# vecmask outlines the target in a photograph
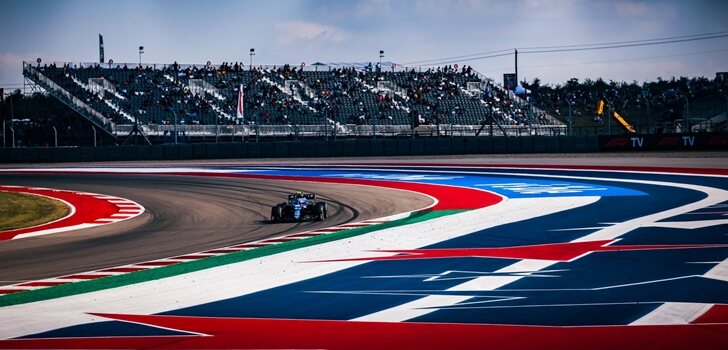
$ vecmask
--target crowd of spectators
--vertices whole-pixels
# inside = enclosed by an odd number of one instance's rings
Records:
[[[578,126],[600,126],[606,123],[607,114],[597,115],[596,111],[600,100],[604,100],[606,106],[603,110],[616,112],[643,131],[674,131],[675,125],[681,123],[686,115],[695,120],[708,119],[726,112],[726,104],[728,100],[728,84],[722,79],[708,79],[704,77],[691,78],[681,77],[668,80],[659,78],[655,81],[640,84],[636,82],[631,83],[588,79],[582,82],[577,79],[570,79],[566,83],[553,86],[540,84],[538,79],[523,85],[531,91],[528,97],[530,102],[565,121],[568,117],[569,101],[571,102],[572,120]]]
[[[124,65],[113,67],[97,64],[82,66],[43,66],[41,71],[72,94],[89,103],[103,114],[110,115],[116,123],[130,124],[136,118],[145,123],[171,124],[176,119],[179,124],[319,124],[323,123],[368,125],[375,124],[403,125],[442,124],[478,124],[489,118],[503,124],[522,125],[545,122],[545,118],[536,116],[524,106],[523,102],[479,75],[469,67],[446,66],[426,69],[383,70],[379,67],[328,67],[319,71],[288,65],[268,67],[249,67],[237,62],[225,62],[220,65],[181,65],[176,62],[170,65],[131,67]],[[101,94],[91,90],[88,84],[90,78],[103,78],[116,88]],[[244,101],[245,119],[239,119],[236,114],[239,88],[242,84],[245,94]],[[476,91],[467,89],[470,82],[487,84],[487,87]],[[200,80],[205,84],[201,91],[191,87],[191,80]]]

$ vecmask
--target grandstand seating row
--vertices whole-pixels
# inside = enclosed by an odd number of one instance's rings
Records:
[[[176,121],[181,124],[247,124],[313,125],[330,124],[391,125],[436,124],[478,125],[492,116],[497,123],[507,125],[546,125],[558,123],[541,112],[531,108],[511,94],[469,70],[443,67],[433,69],[384,72],[358,68],[337,68],[320,71],[306,71],[289,66],[244,68],[237,65],[203,66],[180,66],[176,64],[160,67],[128,68],[124,66],[54,64],[35,67],[39,72],[117,124],[130,124],[136,121],[146,124],[170,124]],[[244,118],[236,118],[239,86],[244,88]]]

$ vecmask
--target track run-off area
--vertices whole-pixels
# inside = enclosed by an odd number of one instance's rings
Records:
[[[361,349],[510,349],[539,348],[580,349],[649,348],[672,349],[724,349],[728,341],[728,169],[671,167],[460,163],[442,161],[425,163],[231,164],[42,167],[0,169],[0,185],[74,195],[138,206],[125,220],[103,226],[53,231],[0,241],[0,348],[136,348]],[[315,192],[329,203],[333,216],[321,223],[268,224],[269,208],[296,190]],[[81,199],[74,212],[86,205]]]

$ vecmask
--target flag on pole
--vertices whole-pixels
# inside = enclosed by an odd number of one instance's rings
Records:
[[[238,96],[237,113],[237,117],[240,118],[244,118],[244,91],[243,86],[241,83]]]
[[[104,58],[104,51],[103,38],[101,34],[99,34],[99,61],[100,63],[104,63],[105,59]]]

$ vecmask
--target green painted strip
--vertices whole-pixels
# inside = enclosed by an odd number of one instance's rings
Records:
[[[306,238],[243,251],[216,256],[188,262],[119,275],[55,286],[0,296],[0,307],[28,303],[124,286],[183,274],[248,260],[292,250],[329,242],[353,237],[376,231],[425,221],[449,215],[460,213],[466,210],[447,210],[445,211],[435,211],[417,212],[405,218],[385,223],[339,231],[324,235]]]

